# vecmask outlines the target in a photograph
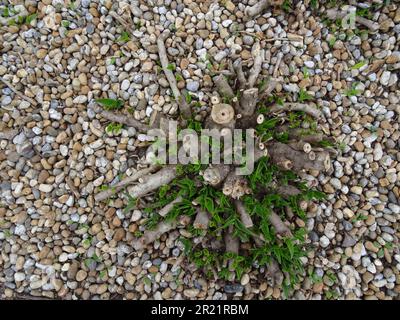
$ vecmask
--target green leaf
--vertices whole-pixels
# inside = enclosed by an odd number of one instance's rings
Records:
[[[184,253],[185,255],[189,255],[190,252],[191,254],[192,246],[191,242],[187,239],[182,237],[181,236],[180,241],[183,244],[184,248]]]
[[[183,80],[183,77],[178,73],[175,75],[176,81],[178,81],[178,82]]]
[[[368,61],[362,60],[364,61],[361,61],[352,66],[350,69],[354,70],[355,69],[359,69],[368,63],[366,62]]]
[[[1,14],[3,18],[4,17],[5,18],[10,17],[10,12],[8,7],[4,7],[4,8]]]
[[[122,35],[117,39],[117,42],[125,42],[125,43],[129,41],[130,39],[130,34],[128,32],[124,31],[120,34]]]
[[[115,99],[103,98],[101,99],[96,99],[95,101],[101,105],[107,110],[114,110],[122,108],[123,104],[124,105],[123,101]]]
[[[107,271],[106,270],[102,270],[101,272],[100,270],[99,277],[101,279],[105,278],[105,277],[107,273]]]
[[[190,93],[186,93],[185,96],[186,101],[189,105],[191,103],[192,99],[192,95]]]
[[[309,77],[309,71],[307,67],[305,65],[303,68],[303,73],[304,79],[310,78]]]
[[[305,91],[302,87],[299,92],[298,100],[299,102],[303,102],[307,100],[312,100],[313,98],[312,94],[311,96],[307,91]]]
[[[335,36],[331,35],[330,39],[329,40],[329,46],[332,47],[333,47],[336,41],[337,40]]]
[[[116,135],[120,133],[123,127],[123,124],[114,123],[110,123],[106,128],[106,132],[111,133]]]
[[[282,9],[287,12],[290,12],[292,8],[292,4],[290,0],[285,0],[282,4]]]
[[[123,212],[126,213],[135,208],[136,206],[136,199],[131,196],[128,193],[127,197],[128,195],[128,203],[124,209]]]
[[[37,13],[33,13],[33,14],[27,16],[25,20],[26,24],[30,25],[37,17],[38,16]]]
[[[288,248],[290,254],[290,258],[293,259],[294,253],[294,247],[293,243],[290,239],[286,239],[285,242]]]
[[[93,254],[92,259],[97,262],[99,262],[97,263],[101,262],[101,259],[95,254]]]
[[[146,277],[143,277],[143,281],[145,285],[150,286],[151,286],[152,281],[151,280],[148,276],[144,276]]]
[[[18,16],[15,21],[16,21],[17,24],[22,25],[24,23],[25,17],[21,16]]]
[[[70,26],[70,22],[66,20],[62,20],[61,25],[66,28],[68,28]]]
[[[214,202],[212,198],[207,197],[207,198],[204,199],[204,204],[205,208],[209,213],[213,214],[214,212]]]

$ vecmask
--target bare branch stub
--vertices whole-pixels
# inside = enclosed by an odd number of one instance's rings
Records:
[[[178,104],[180,112],[185,119],[191,118],[192,114],[190,107],[186,101],[186,97],[182,96],[177,86],[176,79],[173,73],[169,67],[169,62],[165,45],[165,41],[171,33],[167,30],[162,33],[157,39],[157,44],[160,61],[163,71],[167,79],[174,96]]]
[[[262,1],[258,1],[255,5],[247,7],[245,11],[245,14],[250,18],[260,14],[267,8],[270,6],[281,6],[284,1],[285,0],[260,0]]]

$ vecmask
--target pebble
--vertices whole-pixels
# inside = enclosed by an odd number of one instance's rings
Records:
[[[191,81],[186,84],[186,89],[191,92],[197,92],[199,88],[200,85],[199,82],[195,81]]]
[[[386,86],[387,85],[388,85],[390,79],[391,73],[388,71],[384,71],[381,76],[380,78],[380,82],[381,84]]]
[[[224,291],[229,294],[241,292],[244,290],[244,286],[240,284],[228,284],[224,286]]]
[[[189,298],[194,298],[199,294],[199,290],[197,289],[185,289],[183,292],[184,296],[188,297]]]
[[[7,106],[8,105],[12,102],[12,98],[9,96],[4,96],[1,101],[1,103],[3,106]]]
[[[329,238],[324,235],[325,236],[322,236],[319,240],[321,247],[326,248],[328,245],[329,247],[330,242]]]
[[[135,222],[141,219],[142,215],[142,212],[139,210],[133,210],[133,212],[131,218],[131,222]]]
[[[48,193],[52,191],[53,189],[53,185],[45,184],[40,184],[39,186],[39,190],[42,192]]]
[[[241,284],[242,286],[246,286],[249,282],[250,278],[248,274],[244,274],[241,279]]]
[[[16,272],[14,275],[14,277],[15,281],[19,282],[24,281],[26,277],[24,273],[22,272]]]
[[[76,275],[76,281],[80,282],[86,279],[87,275],[87,272],[83,270],[79,270]]]
[[[130,88],[130,84],[129,80],[125,79],[125,81],[124,79],[121,85],[121,90],[125,91],[128,90],[129,86]]]
[[[342,243],[342,246],[345,247],[345,248],[354,246],[356,244],[356,240],[352,237],[346,233],[344,239]]]
[[[309,60],[310,61],[305,61],[304,64],[307,68],[312,68],[310,69],[314,68],[315,65],[313,61]]]

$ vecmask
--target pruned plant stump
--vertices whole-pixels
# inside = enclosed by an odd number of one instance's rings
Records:
[[[255,171],[248,176],[238,174],[236,169],[243,164],[236,162],[204,165],[193,171],[188,172],[178,164],[155,165],[137,172],[133,177],[128,177],[116,185],[116,192],[129,184],[136,183],[130,190],[130,197],[137,199],[153,194],[158,189],[171,185],[176,195],[171,202],[153,211],[160,221],[154,228],[147,230],[131,244],[137,250],[142,250],[164,234],[174,229],[190,226],[203,240],[212,237],[223,237],[225,244],[225,249],[222,255],[229,262],[226,266],[231,281],[240,257],[257,252],[253,259],[268,264],[267,274],[275,281],[283,278],[279,265],[276,248],[286,248],[294,258],[301,254],[291,247],[300,244],[302,238],[298,235],[293,221],[308,208],[307,203],[301,196],[308,192],[305,188],[300,190],[296,184],[302,176],[309,186],[314,186],[313,177],[314,173],[328,171],[331,165],[330,153],[318,144],[326,138],[321,133],[305,134],[299,129],[290,128],[287,123],[286,115],[295,112],[313,117],[317,123],[321,119],[322,113],[317,105],[291,102],[281,105],[274,104],[262,109],[265,99],[273,92],[277,84],[276,79],[269,79],[263,90],[258,89],[265,53],[258,40],[252,48],[253,60],[252,67],[244,71],[240,58],[232,64],[236,77],[228,78],[221,74],[213,77],[215,88],[221,97],[211,96],[211,112],[200,121],[202,128],[219,129],[221,139],[232,134],[234,129],[250,130],[255,141],[254,158],[256,165]],[[168,59],[164,42],[169,33],[165,32],[157,40],[158,50],[163,70],[178,104],[181,116],[178,120],[182,129],[189,125],[194,117],[190,106],[177,87],[173,72],[168,69]],[[124,124],[132,126],[143,133],[152,128],[166,129],[168,120],[163,114],[151,126],[96,109],[101,116],[112,121],[120,119]],[[263,1],[248,9],[248,15],[254,15],[254,11],[269,5],[267,1]],[[191,192],[195,195],[177,188],[182,181],[194,188]],[[273,120],[276,122],[267,130],[272,130],[273,134],[265,138],[264,125]],[[113,194],[104,191],[97,194],[95,200],[100,201]],[[186,136],[182,146],[191,146],[190,136]],[[200,245],[197,240],[198,249],[203,250],[207,244]],[[218,271],[225,270],[223,266],[214,266]],[[286,140],[273,138],[286,135]],[[315,208],[315,204],[311,202],[309,208]],[[291,183],[285,186],[282,181]]]

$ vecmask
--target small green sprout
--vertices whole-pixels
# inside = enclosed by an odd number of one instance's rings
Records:
[[[170,62],[167,66],[167,69],[171,71],[175,71],[176,69],[175,65],[171,63]]]
[[[96,99],[95,101],[104,107],[104,109],[110,111],[120,109],[122,108],[124,104],[123,101],[117,99],[103,98],[101,99]]]
[[[311,95],[306,91],[302,88],[301,87],[299,93],[298,97],[298,101],[301,102],[303,102],[308,100],[312,100],[313,98],[313,96]]]
[[[120,134],[123,127],[123,124],[115,123],[109,123],[106,128],[106,132],[112,134],[116,135]]]
[[[353,70],[362,68],[363,66],[367,64],[367,61],[363,60],[364,61],[361,61],[352,66],[351,69]]]
[[[126,42],[130,41],[131,38],[129,33],[125,31],[124,30],[121,34],[121,35],[117,40],[117,42],[122,42],[126,43]]]

